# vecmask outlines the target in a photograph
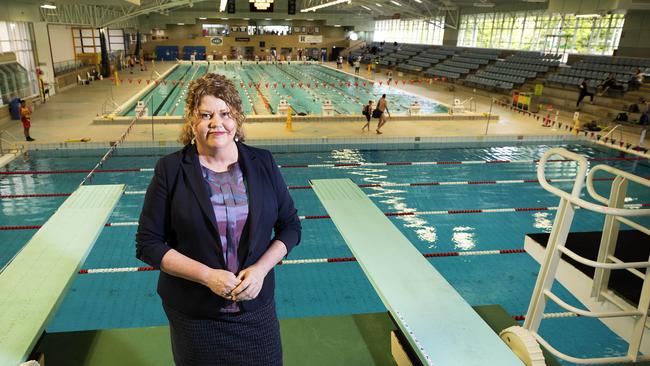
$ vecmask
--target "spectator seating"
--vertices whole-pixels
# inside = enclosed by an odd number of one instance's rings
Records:
[[[485,78],[480,76],[474,75],[468,75],[466,79],[465,78],[465,83],[468,84],[490,89],[502,91],[509,91],[514,89],[514,84],[510,82],[502,81],[489,78]]]
[[[444,77],[450,79],[458,79],[474,70],[478,69],[482,65],[488,64],[490,60],[494,60],[498,58],[498,50],[492,50],[488,49],[477,52],[473,49],[469,50],[465,50],[458,55],[453,55],[452,58],[436,64],[432,67],[425,71],[424,75],[431,77]],[[455,47],[455,51],[460,51],[461,49]]]

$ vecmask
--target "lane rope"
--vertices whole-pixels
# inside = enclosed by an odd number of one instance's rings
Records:
[[[460,256],[478,256],[487,255],[510,254],[526,253],[524,249],[502,249],[500,250],[488,250],[478,251],[456,252],[443,252],[423,253],[422,255],[427,258],[451,257]],[[121,267],[105,268],[83,269],[79,270],[78,274],[122,273],[125,272],[137,272],[156,271],[157,269],[151,266],[142,266],[138,267]],[[356,262],[358,260],[354,257],[336,257],[332,258],[319,258],[307,259],[285,260],[280,261],[277,265],[290,265],[305,264],[328,263]]]
[[[482,181],[436,181],[426,182],[404,183],[382,183],[356,184],[361,188],[394,187],[416,187],[427,186],[450,185],[488,185],[511,184],[534,183],[538,183],[538,179],[521,179],[517,180],[504,180]],[[47,197],[59,197],[68,196],[72,193],[35,193],[31,194],[16,194],[0,195],[0,199],[13,199],[24,198]],[[136,191],[125,191],[123,195],[145,195],[147,190],[138,190]],[[299,186],[294,185],[286,187],[290,190],[313,189],[310,185]],[[574,182],[573,178],[558,178],[556,179],[546,179],[550,182]],[[594,178],[593,181],[613,181],[615,178]],[[648,175],[645,179],[650,179]]]
[[[537,160],[472,160],[470,161],[435,161],[413,162],[373,162],[351,163],[311,164],[281,164],[277,167],[286,169],[293,168],[331,168],[354,167],[377,166],[404,166],[427,165],[464,165],[487,164],[528,164],[540,162]],[[90,173],[94,174],[99,173],[140,172],[153,172],[155,168],[135,168],[113,169],[99,169],[107,159],[115,150],[118,144],[116,143],[102,159],[95,169],[89,170],[72,170],[68,169],[62,170],[11,171],[1,171],[0,175],[18,175],[41,174],[61,174],[84,173]],[[588,161],[638,161],[647,159],[639,157],[627,157],[613,158],[589,158]],[[548,160],[548,162],[569,163],[575,161],[563,159],[558,159],[554,160]],[[120,138],[119,142],[123,142],[125,137]]]
[[[555,211],[559,208],[556,206],[550,206],[548,207],[526,207],[504,208],[482,209],[436,210],[438,211],[418,211],[384,212],[384,215],[390,217],[413,216],[440,215],[466,214],[489,213],[520,212],[530,212]],[[24,225],[22,226],[0,226],[0,231],[38,229],[43,225]],[[127,221],[123,222],[118,222],[106,223],[104,227],[138,226],[138,221]],[[330,215],[306,215],[298,217],[301,220],[330,219]],[[639,204],[627,204],[623,207],[630,209],[637,209],[645,207],[650,207],[650,203],[643,203]],[[581,209],[580,207],[575,207],[576,210]]]

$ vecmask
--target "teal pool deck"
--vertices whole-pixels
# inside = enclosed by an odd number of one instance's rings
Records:
[[[471,307],[427,260],[374,204],[358,186],[349,179],[324,179],[311,181],[314,190],[384,304],[390,312],[422,363],[427,365],[448,366],[458,365],[469,366],[498,365],[503,366],[522,366],[523,364]]]
[[[138,101],[143,101],[147,109],[146,118],[152,119],[158,123],[181,123],[183,118],[185,98],[190,82],[209,72],[223,74],[236,85],[241,98],[244,112],[248,117],[248,121],[273,121],[287,119],[278,112],[278,106],[283,99],[292,107],[295,118],[310,120],[339,120],[343,117],[361,119],[361,109],[371,99],[375,104],[382,94],[386,94],[392,119],[454,119],[458,116],[449,116],[449,107],[436,101],[409,93],[397,87],[397,80],[389,85],[342,72],[332,68],[315,63],[270,64],[264,63],[245,62],[241,65],[237,62],[216,62],[198,61],[194,63],[182,61],[155,80],[135,80],[145,87],[112,113],[95,120],[96,123],[116,123],[132,119],[135,115],[135,108]],[[323,112],[323,102],[331,101],[333,110],[331,116]],[[409,113],[409,108],[416,100],[420,106],[420,112],[416,114]],[[464,113],[459,116],[466,120],[483,116],[475,113]]]
[[[124,191],[124,185],[113,185],[83,186],[77,189],[58,209],[42,227],[3,269],[0,273],[0,337],[0,365],[17,365],[25,360],[57,310],[67,291],[103,229],[105,224]]]

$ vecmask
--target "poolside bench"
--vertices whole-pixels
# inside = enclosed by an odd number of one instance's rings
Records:
[[[320,179],[310,181],[316,194],[354,255],[385,306],[390,312],[421,362],[426,365],[446,366],[461,365],[466,366],[493,365],[506,366],[523,364],[458,293],[374,204],[350,179]]]
[[[17,365],[26,360],[51,318],[55,313],[77,273],[101,232],[113,209],[124,191],[124,185],[110,185],[81,186],[70,196],[34,235],[21,250],[0,272],[0,332],[0,365]]]

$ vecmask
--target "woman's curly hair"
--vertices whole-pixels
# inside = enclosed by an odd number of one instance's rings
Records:
[[[224,76],[219,74],[211,73],[207,73],[200,78],[192,81],[188,87],[188,92],[186,100],[184,116],[184,123],[178,141],[184,145],[190,144],[194,137],[192,126],[198,118],[198,108],[204,96],[210,95],[223,100],[229,106],[231,113],[237,124],[237,128],[235,134],[235,138],[240,141],[244,141],[243,123],[245,119],[241,99],[235,85]]]

